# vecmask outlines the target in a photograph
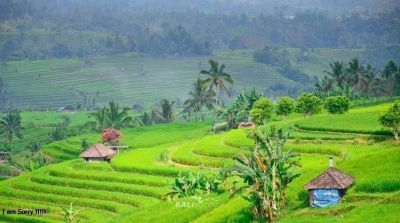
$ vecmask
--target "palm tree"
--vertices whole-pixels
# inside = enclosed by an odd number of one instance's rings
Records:
[[[314,86],[318,95],[322,97],[329,97],[333,89],[334,80],[328,77],[329,76],[324,76],[322,80],[321,80],[317,77],[315,77],[315,81]]]
[[[103,107],[103,108],[96,112],[91,115],[91,116],[95,118],[96,126],[96,130],[100,132],[106,127],[108,121],[108,117],[107,115],[108,111],[107,107]]]
[[[107,110],[107,115],[108,127],[119,129],[123,127],[127,127],[132,120],[128,113],[129,109],[130,108],[124,108],[120,111],[118,104],[113,100],[109,102],[109,107]]]
[[[212,97],[210,96],[210,92],[206,90],[206,87],[203,80],[199,78],[198,78],[194,84],[193,86],[193,90],[189,92],[190,98],[185,101],[184,104],[186,106],[183,112],[189,113],[190,114],[194,113],[196,114],[195,118],[199,121],[199,115],[201,116],[201,112],[203,107],[206,106],[206,108],[210,110],[213,109]],[[203,117],[200,117],[201,120],[202,118]]]
[[[323,71],[327,74],[332,77],[335,81],[338,87],[342,90],[344,89],[345,77],[345,71],[343,62],[339,61],[336,61],[332,63],[329,63],[330,69],[330,71]]]
[[[124,108],[121,110],[118,105],[114,100],[113,100],[109,102],[109,107],[105,106],[101,109],[95,113],[91,114],[93,115],[91,116],[95,118],[96,126],[96,130],[101,132],[104,128],[114,128],[119,129],[125,127],[126,127],[133,121],[132,117],[128,114],[129,108]]]
[[[354,87],[358,90],[359,90],[363,87],[361,85],[363,84],[362,79],[363,74],[364,72],[364,68],[357,58],[353,58],[348,64],[347,68],[346,69],[347,82],[350,86]]]
[[[383,84],[381,84],[383,80],[379,79],[377,75],[377,70],[372,67],[371,65],[367,65],[367,66],[364,70],[360,80],[360,89],[361,93],[368,97],[371,96],[375,95],[383,90],[382,85]]]
[[[385,88],[386,93],[391,96],[393,96],[395,92],[396,88],[396,73],[398,72],[398,68],[396,64],[391,60],[385,66],[383,71],[382,72],[383,83]]]
[[[212,92],[215,92],[215,104],[218,105],[219,100],[220,92],[224,91],[226,92],[228,91],[227,87],[227,83],[231,85],[232,85],[234,81],[230,75],[224,72],[225,68],[225,66],[223,63],[220,67],[219,64],[216,60],[209,59],[210,68],[208,71],[204,70],[200,71],[200,74],[205,75],[206,75],[206,80],[205,78],[204,83],[207,87],[210,94],[210,96]]]
[[[152,119],[157,118],[158,118],[160,122],[165,123],[171,122],[173,121],[175,117],[175,113],[174,109],[175,101],[169,102],[170,101],[166,99],[162,99],[160,103],[161,111],[157,110],[153,110],[153,116],[156,116]]]
[[[22,129],[21,116],[19,111],[15,110],[16,111],[11,111],[7,113],[0,120],[0,133],[4,135],[8,140],[10,148],[11,151],[12,149],[12,140],[14,135],[15,135],[20,139],[22,139],[23,135],[22,134]]]

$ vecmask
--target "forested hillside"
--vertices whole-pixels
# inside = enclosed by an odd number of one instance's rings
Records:
[[[262,48],[266,46],[322,48],[363,48],[368,47],[374,49],[399,43],[400,19],[400,11],[395,1],[354,1],[342,5],[342,10],[338,10],[334,1],[299,1],[295,4],[288,1],[236,1],[232,3],[225,1],[174,1],[173,8],[169,1],[129,1],[125,0],[113,1],[75,1],[58,0],[54,1],[6,1],[1,3],[0,24],[0,60],[38,59],[75,57],[83,57],[97,55],[110,55],[125,52],[137,52],[157,56],[173,56],[210,55],[214,49],[233,49]],[[259,10],[266,7],[270,10]]]

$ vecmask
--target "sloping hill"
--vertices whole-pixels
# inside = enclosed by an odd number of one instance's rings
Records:
[[[263,91],[276,84],[288,86],[296,86],[295,82],[282,75],[277,67],[255,62],[253,58],[253,50],[238,50],[236,51],[216,51],[212,57],[184,57],[152,58],[133,54],[110,57],[100,57],[81,59],[58,59],[31,61],[19,61],[3,63],[0,67],[0,77],[7,83],[8,87],[15,97],[15,105],[30,108],[52,108],[70,105],[75,106],[83,103],[86,98],[90,105],[100,105],[114,98],[119,101],[125,106],[131,107],[134,103],[142,103],[149,107],[163,98],[183,101],[187,96],[193,82],[198,76],[200,70],[209,68],[207,62],[209,58],[214,58],[227,66],[226,71],[232,75],[235,81],[234,88],[237,93],[245,89],[257,88],[258,90]],[[360,57],[365,51],[361,49],[315,49],[309,50],[290,48],[287,52],[292,66],[311,76],[323,75],[323,70],[328,69],[328,63],[336,59],[347,60],[353,57]],[[307,57],[303,56],[307,51]]]
[[[215,171],[219,168],[233,164],[232,156],[249,153],[253,141],[246,137],[248,130],[233,130],[225,133],[205,135],[208,124],[178,124],[158,125],[146,128],[124,130],[124,143],[131,148],[116,157],[109,163],[85,163],[81,160],[73,159],[79,152],[79,147],[73,144],[74,139],[54,144],[43,150],[47,152],[65,149],[61,154],[70,154],[67,158],[72,160],[49,166],[40,169],[0,183],[0,204],[10,208],[24,207],[41,208],[48,208],[50,214],[39,216],[0,215],[0,220],[11,220],[19,222],[58,222],[62,220],[61,208],[73,201],[76,208],[85,207],[80,215],[84,222],[212,222],[251,222],[251,214],[248,210],[249,203],[239,197],[228,199],[229,193],[207,195],[200,198],[203,203],[189,198],[172,201],[164,201],[160,199],[162,195],[168,192],[170,183],[179,172]],[[286,146],[301,154],[301,176],[291,184],[287,192],[289,204],[279,222],[396,222],[399,216],[398,211],[400,207],[400,144],[393,141],[390,136],[379,136],[371,134],[358,134],[317,130],[294,129],[293,138]],[[335,207],[320,209],[309,209],[306,204],[307,198],[303,185],[327,168],[329,155],[335,157],[335,166],[354,176],[357,182],[348,192],[343,203]],[[323,114],[306,119],[297,114],[290,115],[287,119],[273,123],[278,127],[292,127],[297,123],[313,125],[315,119],[323,117],[328,120],[338,118],[347,119],[350,127],[354,112],[373,117],[389,105],[380,105],[361,109],[355,109],[349,113],[341,116],[334,116]],[[375,122],[363,122],[363,126],[374,129]],[[161,154],[167,154],[168,160],[160,160]],[[88,140],[96,140],[94,135]],[[355,123],[353,128],[360,128]],[[195,205],[182,206],[187,203]]]

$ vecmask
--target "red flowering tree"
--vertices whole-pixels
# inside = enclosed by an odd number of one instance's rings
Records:
[[[112,128],[106,128],[108,129],[104,129],[102,135],[102,141],[105,142],[112,144],[112,145],[118,143],[118,141],[122,138],[122,134],[117,130]]]

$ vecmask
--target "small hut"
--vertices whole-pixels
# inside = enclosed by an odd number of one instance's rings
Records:
[[[249,121],[245,122],[243,122],[239,123],[238,128],[255,128],[256,126],[253,122]]]
[[[125,150],[129,148],[128,146],[123,146],[115,145],[111,145],[113,146],[109,146],[107,147],[113,150],[113,151],[117,151],[116,152],[119,156],[120,150]]]
[[[351,186],[354,182],[354,178],[351,176],[333,167],[333,158],[329,158],[329,168],[324,172],[305,185],[305,189],[309,190],[309,203],[311,207],[323,207],[332,206],[340,203],[342,199],[346,192],[347,188]]]
[[[0,152],[0,163],[4,163],[7,162],[10,157],[10,152]]]
[[[107,161],[109,162],[115,154],[115,151],[102,144],[95,144],[80,154],[80,158],[81,157],[87,162],[94,162]]]

